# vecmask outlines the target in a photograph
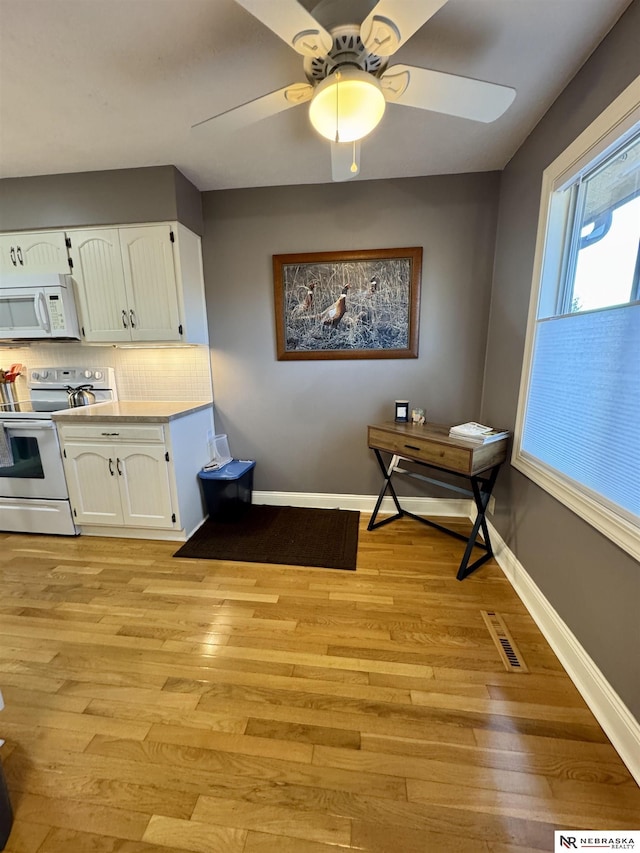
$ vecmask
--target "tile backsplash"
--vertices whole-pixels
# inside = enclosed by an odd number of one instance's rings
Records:
[[[119,348],[111,346],[85,346],[73,343],[31,344],[29,347],[0,349],[0,367],[7,369],[10,364],[21,361],[27,369],[46,366],[54,367],[71,366],[104,367],[114,367],[119,400],[173,400],[177,401],[212,400],[212,390],[209,347],[203,346],[155,348]],[[18,388],[21,398],[26,395],[26,381],[20,378]]]

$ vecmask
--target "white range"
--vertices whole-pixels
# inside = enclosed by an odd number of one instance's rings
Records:
[[[75,535],[79,532],[73,520],[56,427],[51,413],[71,408],[71,392],[82,386],[90,390],[97,403],[117,400],[114,369],[110,368],[60,367],[30,368],[28,380],[30,399],[18,403],[0,406],[0,441],[10,448],[11,463],[0,468],[0,531]]]

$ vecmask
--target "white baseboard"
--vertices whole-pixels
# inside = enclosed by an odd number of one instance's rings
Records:
[[[270,492],[253,490],[253,503],[280,506],[290,506],[320,508],[338,508],[372,513],[378,496],[362,495],[286,492]],[[410,512],[421,515],[434,516],[470,516],[472,501],[464,499],[440,499],[421,497],[401,497],[402,506]],[[380,513],[389,515],[396,511],[391,497],[385,497],[381,506]]]
[[[547,640],[578,690],[636,781],[640,784],[640,725],[563,620],[551,605],[490,522],[488,526],[496,559],[508,580]]]

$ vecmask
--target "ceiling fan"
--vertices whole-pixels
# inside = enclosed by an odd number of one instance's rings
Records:
[[[309,118],[314,128],[331,142],[332,177],[335,182],[356,177],[360,169],[360,140],[373,130],[382,118],[387,101],[482,122],[491,122],[500,117],[514,100],[516,92],[510,87],[404,64],[387,66],[390,57],[445,4],[448,0],[379,0],[375,5],[369,0],[321,0],[310,13],[296,0],[234,0],[304,57],[303,67],[307,82],[293,83],[268,94],[197,123],[191,127],[213,126],[220,130],[231,131],[309,101]],[[363,11],[368,13],[360,25],[349,22],[362,19]]]

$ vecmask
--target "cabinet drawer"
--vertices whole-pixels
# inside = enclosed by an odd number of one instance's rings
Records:
[[[102,440],[112,442],[125,441],[164,442],[164,429],[162,424],[134,424],[113,422],[109,423],[104,422],[99,424],[59,424],[58,429],[63,440],[72,439]]]
[[[472,466],[473,450],[457,447],[411,435],[393,434],[380,429],[370,428],[368,442],[369,446],[408,458],[414,459],[446,469],[457,472],[471,472]]]

